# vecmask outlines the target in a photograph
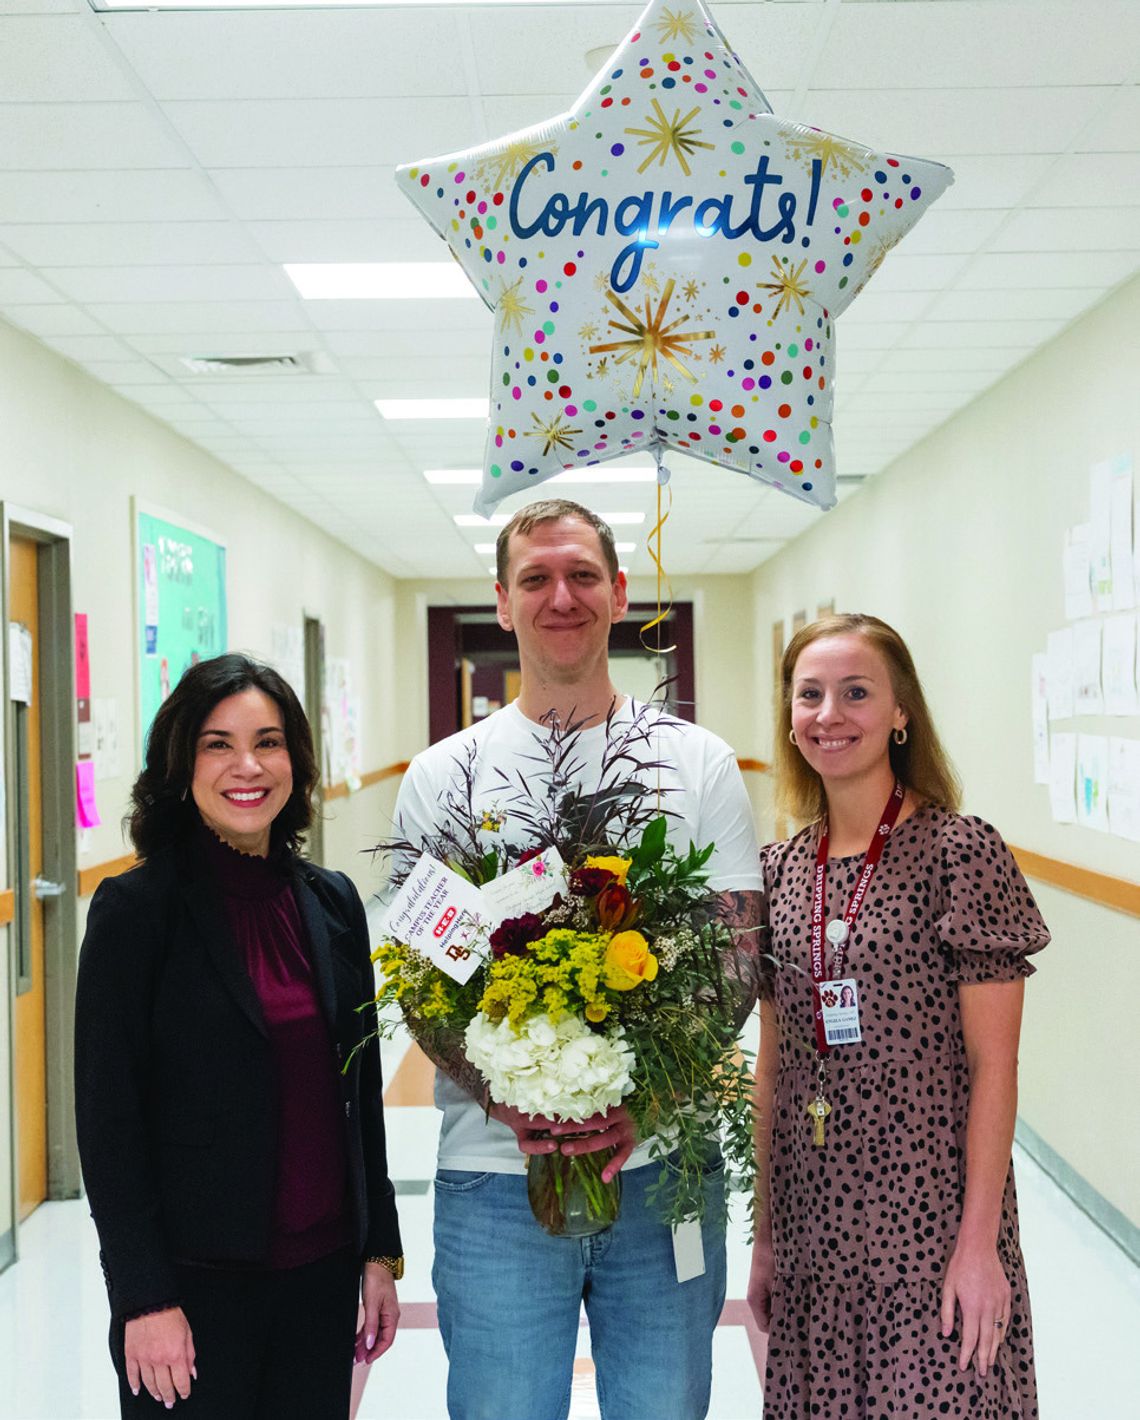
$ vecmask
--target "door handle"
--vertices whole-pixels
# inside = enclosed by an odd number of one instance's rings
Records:
[[[55,882],[38,875],[33,881],[33,891],[37,900],[60,897],[66,892],[65,884]]]

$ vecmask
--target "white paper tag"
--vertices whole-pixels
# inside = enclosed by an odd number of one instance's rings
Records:
[[[826,1041],[829,1046],[857,1043],[861,1041],[857,984],[854,978],[845,978],[820,983],[819,994]]]
[[[672,1227],[672,1234],[676,1277],[679,1284],[703,1275],[705,1270],[701,1224],[696,1219]]]
[[[484,884],[480,891],[486,914],[497,924],[528,912],[540,913],[550,906],[556,895],[566,890],[566,867],[556,847],[551,847],[533,859]]]
[[[382,926],[384,934],[412,947],[427,957],[443,972],[462,984],[470,978],[482,959],[475,949],[491,924],[479,889],[426,853],[416,863],[390,904]]]

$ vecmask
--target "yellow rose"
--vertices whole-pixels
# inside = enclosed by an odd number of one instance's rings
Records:
[[[632,860],[613,856],[587,856],[585,866],[589,868],[599,869],[612,873],[620,885],[625,885]]]
[[[651,981],[657,976],[658,964],[657,958],[650,952],[648,942],[639,931],[624,931],[613,936],[607,949],[604,972],[605,985],[616,990],[630,990],[645,981]]]

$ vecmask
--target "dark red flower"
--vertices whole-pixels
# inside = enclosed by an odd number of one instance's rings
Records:
[[[595,897],[607,884],[616,880],[615,874],[606,869],[584,867],[574,870],[569,876],[568,885],[571,892],[581,897]]]
[[[540,916],[533,913],[525,913],[519,917],[505,920],[491,936],[490,940],[493,956],[497,960],[508,954],[519,956],[525,955],[529,944],[545,935],[546,929]]]
[[[620,931],[630,926],[638,918],[640,905],[632,896],[626,888],[615,880],[608,883],[598,893],[595,903],[595,908],[600,926],[605,930]]]
[[[546,850],[541,847],[533,847],[522,852],[517,860],[517,865],[520,866],[529,862],[540,856]]]

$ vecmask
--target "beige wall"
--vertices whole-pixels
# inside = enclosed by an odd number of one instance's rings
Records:
[[[0,323],[0,499],[71,524],[74,610],[88,613],[93,696],[117,700],[123,774],[97,786],[102,825],[93,831],[80,867],[118,857],[126,851],[119,824],[138,762],[133,656],[131,495],[213,531],[228,544],[229,647],[269,658],[274,625],[301,626],[305,612],[325,623],[327,655],[349,658],[363,706],[362,757],[365,771],[395,760],[401,695],[395,664],[395,583],[391,578],[138,409],[25,336]],[[329,864],[349,871],[364,891],[377,881],[376,870],[361,852],[379,839],[392,788],[386,784],[329,805],[324,854]],[[11,1225],[8,994],[0,1014],[0,1235]],[[9,981],[9,931],[0,929],[3,980]]]
[[[771,623],[834,597],[838,609],[871,612],[896,625],[912,649],[943,737],[964,779],[966,808],[996,823],[1009,841],[1047,856],[1140,881],[1140,845],[1051,820],[1046,788],[1034,785],[1030,711],[1030,657],[1064,621],[1061,543],[1067,526],[1088,519],[1088,465],[1119,453],[1140,453],[1140,347],[1140,280],[1134,280],[1021,366],[753,574],[754,671],[762,757],[771,751]],[[1124,1026],[1110,1030],[1106,1010],[1113,991],[1136,975],[1140,920],[1043,887],[1039,896],[1055,936],[1029,986],[1022,1049],[1021,1116],[1098,1191],[1135,1222],[1140,1222],[1135,1180],[1140,1173],[1140,1134],[1118,1128],[1112,1082],[1140,1079],[1140,1035]],[[1140,718],[1086,718],[1076,723],[1090,732],[1140,737]]]

